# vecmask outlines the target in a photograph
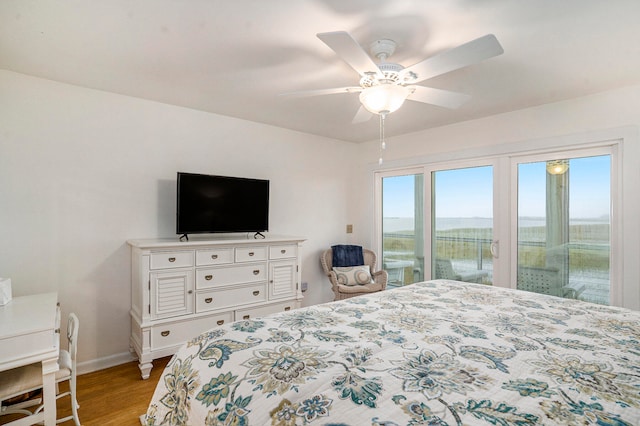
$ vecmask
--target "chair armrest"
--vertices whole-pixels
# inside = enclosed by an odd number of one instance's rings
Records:
[[[577,299],[586,288],[586,286],[585,285],[581,285],[576,288],[568,286],[562,288],[563,293],[562,297],[566,298]]]
[[[385,270],[379,270],[381,271],[374,272],[372,275],[374,282],[381,285],[383,290],[386,289],[388,278],[388,272]]]
[[[338,288],[338,284],[337,275],[334,271],[330,271],[327,275],[332,285],[332,288],[334,292],[337,292]]]

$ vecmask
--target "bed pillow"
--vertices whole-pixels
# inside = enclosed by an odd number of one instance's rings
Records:
[[[338,267],[332,267],[337,276],[337,280],[339,284],[348,286],[363,285],[373,283],[371,275],[369,265],[360,265],[362,266]]]

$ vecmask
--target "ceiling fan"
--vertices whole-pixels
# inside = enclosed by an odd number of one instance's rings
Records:
[[[284,94],[295,96],[309,96],[345,93],[360,93],[361,106],[353,119],[354,123],[363,122],[372,117],[370,113],[379,114],[383,118],[388,114],[398,109],[407,99],[453,109],[458,107],[468,100],[470,96],[460,93],[418,85],[418,83],[445,73],[477,63],[503,53],[503,48],[493,34],[489,34],[438,54],[408,67],[386,61],[395,52],[396,42],[388,39],[377,40],[370,45],[371,57],[350,34],[344,31],[317,33],[318,38],[334,51],[360,75],[359,85],[355,86],[295,92]],[[377,58],[379,63],[375,63],[372,57]]]

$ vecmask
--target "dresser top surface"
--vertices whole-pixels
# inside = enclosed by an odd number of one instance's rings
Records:
[[[266,234],[265,238],[255,238],[251,235],[244,236],[242,235],[225,236],[191,237],[189,241],[180,241],[179,237],[151,239],[134,239],[126,241],[130,246],[142,249],[148,248],[177,247],[193,247],[217,245],[241,245],[283,243],[290,242],[301,243],[307,238],[296,236],[272,235]]]

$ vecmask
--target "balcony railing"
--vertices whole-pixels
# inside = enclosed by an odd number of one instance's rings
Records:
[[[570,264],[569,285],[579,287],[586,286],[579,299],[604,304],[609,304],[609,258],[610,248],[609,244],[592,242],[576,242],[566,244]],[[492,283],[493,261],[490,250],[492,239],[452,236],[436,236],[437,257],[450,259],[455,269],[462,272],[487,271],[486,283]],[[390,265],[390,275],[400,280],[397,284],[402,285],[414,282],[424,276],[419,269],[424,260],[413,249],[414,234],[405,233],[384,233],[383,265]],[[546,249],[546,243],[542,241],[519,241],[518,247],[521,258],[528,266],[544,266]],[[393,268],[402,268],[401,274]]]

